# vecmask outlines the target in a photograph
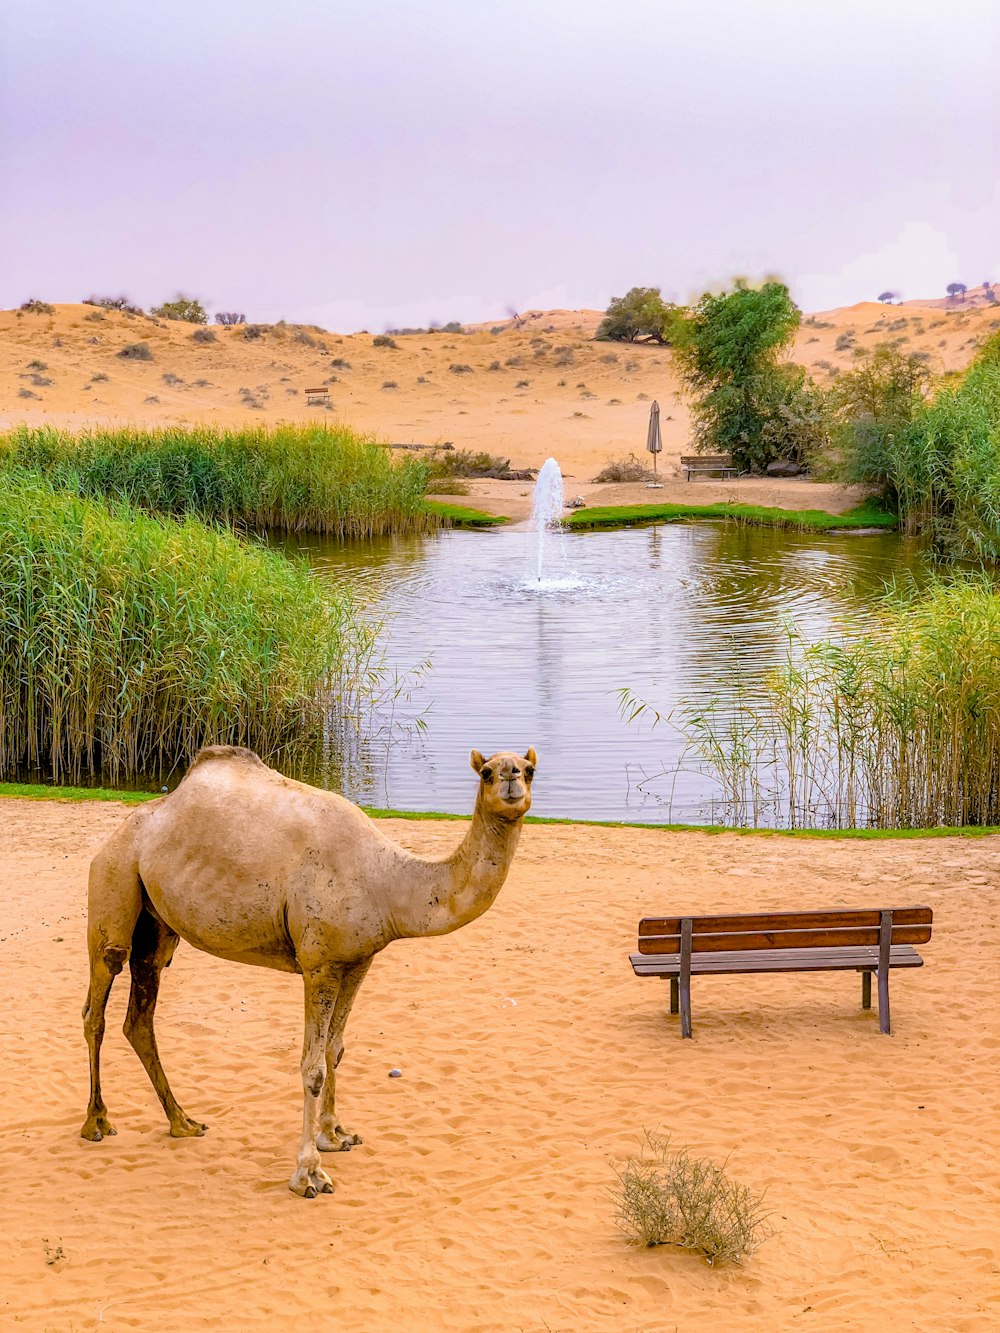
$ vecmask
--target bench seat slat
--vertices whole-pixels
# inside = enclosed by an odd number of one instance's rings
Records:
[[[761,950],[750,955],[741,951],[693,955],[691,962],[692,975],[737,974],[756,972],[792,972],[878,969],[879,952],[877,946],[833,949]],[[630,961],[636,974],[640,976],[667,977],[680,975],[680,955],[650,955],[637,953],[630,955]],[[922,956],[909,945],[893,945],[890,950],[890,968],[923,966]]]
[[[801,911],[716,915],[692,915],[693,932],[721,933],[734,931],[773,930],[854,927],[880,927],[881,909],[828,909],[820,911]],[[668,917],[647,917],[640,920],[638,936],[679,934],[682,915]],[[893,925],[930,925],[933,919],[932,909],[926,905],[893,909]]]

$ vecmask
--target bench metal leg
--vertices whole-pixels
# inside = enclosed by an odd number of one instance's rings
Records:
[[[890,950],[892,934],[892,911],[881,911],[879,950],[878,983],[878,1004],[880,1032],[884,1034],[891,1034],[889,998],[889,976]]]
[[[681,941],[679,987],[681,1037],[692,1038],[691,1000],[690,985],[693,923],[691,919],[684,919],[681,923]]]
[[[675,1016],[679,1011],[679,1002],[678,979],[675,977],[670,977],[670,1013]]]
[[[862,971],[862,1008],[866,1010],[871,1010],[871,970]]]

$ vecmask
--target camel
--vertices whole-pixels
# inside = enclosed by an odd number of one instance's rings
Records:
[[[180,939],[221,958],[303,975],[306,1025],[301,1061],[304,1107],[300,1145],[289,1188],[304,1199],[333,1191],[333,1183],[321,1164],[320,1152],[345,1151],[362,1140],[340,1126],[335,1106],[336,1070],[342,1058],[347,1017],[374,956],[394,940],[446,934],[477,918],[493,903],[507,876],[529,806],[537,754],[500,752],[487,759],[473,749],[470,764],[480,778],[472,821],[465,839],[450,857],[426,861],[389,840],[363,811],[340,796],[281,776],[248,750],[227,746],[202,748],[176,790],[134,811],[97,854],[90,869],[88,927],[90,985],[83,1016],[90,1058],[91,1092],[82,1137],[95,1142],[114,1133],[101,1092],[99,1066],[107,1000],[116,975],[130,963],[131,989],[124,1031],[153,1084],[174,1137],[202,1136],[207,1126],[186,1116],[171,1091],[157,1051],[154,1016],[162,969],[168,966]]]

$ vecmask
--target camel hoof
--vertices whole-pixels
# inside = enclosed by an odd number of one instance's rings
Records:
[[[101,1142],[105,1137],[116,1136],[117,1132],[108,1119],[104,1116],[89,1117],[80,1131],[82,1139],[94,1142]]]
[[[306,1170],[300,1167],[292,1177],[289,1183],[289,1189],[294,1193],[306,1199],[311,1199],[322,1193],[329,1194],[334,1193],[334,1185],[329,1176],[322,1169]]]
[[[203,1136],[207,1129],[207,1125],[194,1121],[185,1115],[182,1119],[170,1123],[169,1136],[178,1138],[189,1137],[198,1137]]]
[[[322,1131],[317,1138],[317,1146],[320,1151],[327,1152],[350,1151],[351,1147],[362,1144],[362,1140],[360,1136],[351,1133],[337,1126],[332,1135]]]

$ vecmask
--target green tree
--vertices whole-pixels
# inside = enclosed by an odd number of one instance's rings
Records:
[[[598,340],[649,342],[663,345],[671,342],[674,327],[683,313],[674,305],[663,300],[659,288],[634,287],[623,297],[613,297],[595,335]]]
[[[770,280],[755,288],[738,279],[732,291],[705,294],[675,331],[675,355],[685,386],[694,400],[695,448],[700,452],[730,454],[740,470],[761,472],[774,458],[790,456],[778,451],[783,433],[774,419],[782,402],[787,406],[789,393],[802,391],[806,377],[797,382],[777,360],[791,341],[802,317],[783,282]]]
[[[199,324],[207,324],[207,314],[201,303],[197,300],[178,294],[176,299],[151,309],[151,314],[155,317]]]

